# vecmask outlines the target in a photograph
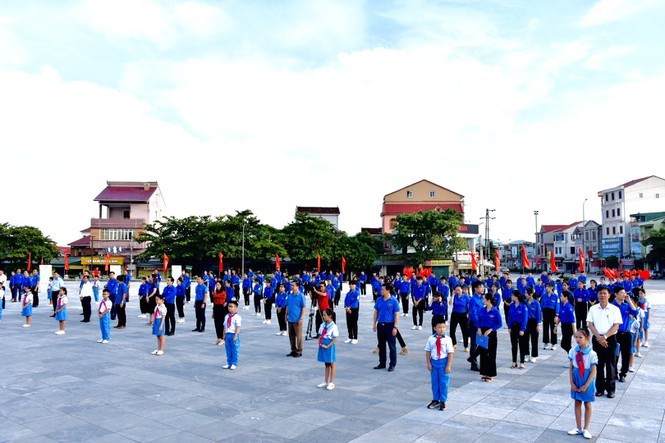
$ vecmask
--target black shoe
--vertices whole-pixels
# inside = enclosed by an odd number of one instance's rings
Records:
[[[388,372],[393,372],[395,369],[395,367],[393,366],[389,366],[388,368]]]
[[[205,330],[206,329],[201,329],[197,332],[203,333]]]
[[[375,366],[374,368],[375,370],[384,369],[387,367],[384,365],[378,364],[380,365]]]
[[[292,357],[297,353],[293,352],[288,353],[290,354],[286,354],[287,357]]]
[[[53,314],[49,317],[54,318],[55,316],[55,314]]]
[[[472,363],[474,363],[474,359],[472,357],[468,357],[467,360],[467,362]]]
[[[87,320],[82,320],[79,322],[82,322],[87,323],[91,321]]]
[[[599,391],[601,392],[596,392],[595,396],[598,397],[600,397],[604,395],[604,391]]]
[[[293,355],[294,358],[298,358],[302,356],[302,355],[301,353],[297,353]]]
[[[470,368],[471,371],[479,372],[479,368],[477,364],[472,364]]]
[[[615,397],[615,393],[613,392],[609,392],[607,395],[608,398],[613,398]]]
[[[625,377],[626,379],[625,375],[621,374],[618,379],[618,381],[623,383],[624,381],[625,383]]]
[[[441,402],[439,405],[439,411],[444,411],[446,407],[445,402]]]
[[[197,328],[195,329],[193,329],[192,332],[202,332]]]
[[[439,405],[439,401],[436,400],[432,400],[427,406],[428,409],[434,409]]]

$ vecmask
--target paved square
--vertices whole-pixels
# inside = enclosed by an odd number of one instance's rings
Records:
[[[373,370],[379,359],[373,352],[377,339],[371,331],[372,297],[361,299],[359,344],[337,343],[338,371],[333,392],[315,388],[323,379],[323,365],[316,361],[316,340],[306,341],[303,358],[284,357],[290,351],[287,337],[275,336],[278,328],[274,314],[272,326],[262,324],[263,317],[252,316],[253,309],[239,311],[243,319],[239,368],[235,372],[220,368],[226,363],[224,347],[214,345],[215,337],[210,308],[205,334],[194,333],[194,305],[186,305],[187,323],[177,324],[175,337],[168,337],[163,357],[149,355],[157,343],[144,319],[138,318],[137,283],[132,287],[127,330],[112,329],[110,344],[100,345],[98,322],[80,323],[77,283],[68,282],[71,304],[66,336],[54,336],[57,325],[44,301],[35,309],[31,328],[21,328],[20,304],[7,301],[0,327],[2,349],[0,393],[0,441],[84,441],[88,442],[159,441],[195,442],[200,441],[397,442],[480,441],[573,442],[565,432],[575,426],[564,351],[542,351],[537,364],[528,363],[525,370],[510,369],[510,346],[506,330],[500,331],[497,362],[499,375],[493,384],[479,382],[478,373],[470,372],[463,349],[455,357],[447,411],[442,412],[425,409],[431,398],[429,379],[424,363],[424,346],[429,330],[411,331],[411,317],[400,317],[400,329],[409,348],[408,356],[399,356],[395,373]],[[665,441],[663,418],[665,414],[665,351],[658,337],[665,317],[665,281],[648,281],[647,289],[652,311],[649,349],[641,349],[644,359],[635,358],[636,374],[629,374],[626,383],[617,383],[616,399],[602,398],[595,402],[591,431],[597,441]],[[342,339],[347,338],[343,310],[338,309],[338,323]]]

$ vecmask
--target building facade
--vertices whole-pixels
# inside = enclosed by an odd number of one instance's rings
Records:
[[[339,207],[312,207],[296,206],[296,213],[304,213],[310,216],[314,217],[321,218],[330,222],[335,228],[339,230],[339,220],[340,212]]]
[[[597,193],[601,201],[602,231],[601,255],[603,259],[612,256],[620,257],[633,257],[638,252],[636,246],[634,252],[631,246],[631,238],[630,234],[631,222],[629,214],[659,212],[665,209],[665,179],[652,175],[627,182],[615,187],[602,190]]]

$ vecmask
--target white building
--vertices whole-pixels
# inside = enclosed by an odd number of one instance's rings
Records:
[[[296,206],[296,213],[304,213],[310,216],[315,217],[321,218],[329,222],[337,229],[339,229],[339,218],[340,212],[339,207],[310,207]]]
[[[598,195],[601,199],[602,235],[601,256],[605,258],[611,256],[623,257],[631,254],[630,237],[630,218],[629,214],[659,212],[665,210],[665,180],[654,175],[633,180],[615,187],[599,191]]]

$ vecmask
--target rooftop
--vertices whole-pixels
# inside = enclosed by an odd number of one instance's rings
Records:
[[[339,215],[340,213],[339,207],[310,207],[296,206],[296,213],[320,214]]]
[[[390,215],[394,215],[406,213],[414,213],[422,211],[452,209],[463,214],[463,208],[461,204],[457,203],[444,204],[440,203],[384,203],[381,216]]]
[[[93,200],[100,202],[148,202],[150,198],[158,188],[157,182],[115,182],[107,181],[107,187]]]

